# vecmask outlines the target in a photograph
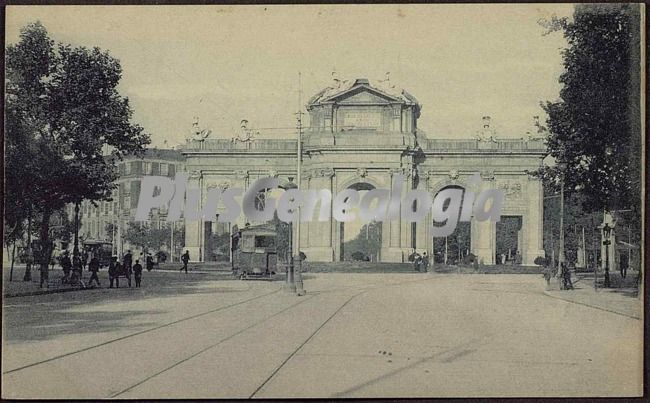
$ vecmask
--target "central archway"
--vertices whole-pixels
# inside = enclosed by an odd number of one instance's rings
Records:
[[[338,223],[339,239],[339,249],[337,257],[339,261],[371,261],[376,262],[381,260],[380,254],[382,242],[382,222],[372,221],[368,222],[364,222],[359,218],[358,211],[358,207],[354,207],[357,217],[354,221]],[[347,189],[352,189],[359,192],[359,200],[362,200],[367,192],[376,188],[375,186],[367,182],[357,182],[347,186]]]
[[[465,258],[471,253],[476,254],[472,249],[472,239],[471,222],[462,222],[458,221],[455,229],[453,233],[446,237],[433,238],[433,254],[435,263],[450,264],[457,264],[462,263]],[[460,203],[462,206],[465,194],[465,187],[453,184],[442,187],[436,194],[446,189],[458,189],[463,190],[463,196]],[[443,207],[446,209],[449,204],[448,200]],[[440,223],[433,222],[433,226],[438,226]],[[460,218],[456,216],[456,221]]]

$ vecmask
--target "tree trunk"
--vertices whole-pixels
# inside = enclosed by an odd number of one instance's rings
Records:
[[[31,222],[32,224],[31,207],[28,211],[28,216],[27,239],[27,257],[25,273],[22,281],[32,281],[31,271],[32,257],[33,255],[31,247]]]
[[[49,237],[51,211],[47,208],[43,211],[43,215],[40,230],[40,249],[39,253],[40,267],[40,278],[41,286],[48,281],[49,273],[49,263],[51,258],[52,246]]]
[[[14,239],[13,244],[11,261],[10,276],[9,281],[13,281],[13,275],[15,259],[16,242]]]

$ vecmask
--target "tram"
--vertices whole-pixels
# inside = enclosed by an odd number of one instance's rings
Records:
[[[85,251],[90,255],[98,258],[101,267],[108,266],[110,263],[112,255],[113,247],[111,242],[100,240],[85,240],[82,246]]]
[[[233,228],[232,239],[232,265],[233,273],[241,279],[272,279],[277,269],[276,232],[273,224],[262,224],[261,225],[247,226],[241,229]]]

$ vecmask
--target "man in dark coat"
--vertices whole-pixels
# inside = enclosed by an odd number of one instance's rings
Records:
[[[70,274],[72,267],[72,262],[69,256],[69,252],[67,251],[66,250],[60,260],[60,264],[62,268],[64,275],[62,279],[62,283],[67,283],[69,279]]]
[[[100,284],[98,276],[98,272],[100,268],[100,263],[97,257],[93,256],[90,261],[89,264],[89,271],[91,272],[91,276],[88,285],[91,286],[94,280],[97,284],[97,286],[100,286]]]
[[[183,265],[180,270],[181,271],[185,270],[185,273],[189,272],[188,271],[188,264],[190,260],[189,250],[185,250],[187,251],[181,256],[181,260],[183,264]]]
[[[133,267],[133,272],[135,280],[135,287],[137,288],[141,286],[142,271],[143,269],[142,265],[139,262],[139,260],[135,260],[135,264]]]
[[[113,286],[114,280],[118,289],[119,287],[119,280],[118,276],[120,269],[120,264],[117,260],[117,256],[113,256],[111,262],[110,262],[108,271],[109,275],[109,279],[110,283],[109,288],[113,288]]]

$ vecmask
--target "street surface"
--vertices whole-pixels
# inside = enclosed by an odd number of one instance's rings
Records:
[[[544,280],[538,275],[470,275],[423,273],[368,274],[310,273],[305,275],[306,296],[298,297],[282,290],[282,281],[240,281],[212,274],[145,272],[144,288],[99,289],[4,299],[2,398],[231,398],[322,397],[637,396],[642,393],[642,321],[635,319],[544,295]]]

